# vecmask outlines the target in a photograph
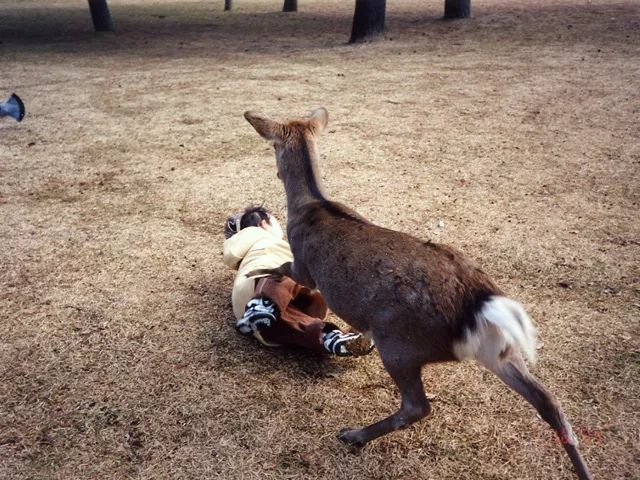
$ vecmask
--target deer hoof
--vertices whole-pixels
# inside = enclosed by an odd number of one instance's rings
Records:
[[[360,429],[344,428],[337,434],[337,438],[348,447],[352,453],[356,453],[360,450],[365,446],[365,442],[360,441],[356,439],[356,436],[359,430]]]

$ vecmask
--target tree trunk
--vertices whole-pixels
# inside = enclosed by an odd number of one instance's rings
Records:
[[[96,31],[114,31],[114,26],[107,2],[107,0],[88,0],[93,23]]]
[[[386,0],[356,0],[350,43],[354,43],[369,39],[382,33],[385,27]]]
[[[471,0],[445,0],[445,9],[444,18],[448,19],[467,18],[471,16]]]
[[[283,8],[283,12],[297,12],[297,0],[284,0]]]
[[[232,9],[232,5],[233,1],[231,0],[225,0],[224,5],[224,11],[229,11]]]

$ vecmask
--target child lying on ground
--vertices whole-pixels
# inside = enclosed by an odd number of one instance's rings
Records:
[[[243,213],[231,216],[226,220],[223,260],[226,265],[237,271],[232,293],[232,301],[237,330],[244,335],[252,335],[262,344],[269,347],[292,345],[309,349],[316,352],[323,352],[343,356],[368,354],[373,348],[373,344],[359,333],[343,332],[334,324],[326,321],[327,311],[326,303],[320,294],[298,284],[288,277],[246,277],[247,273],[257,269],[274,268],[293,260],[289,244],[283,239],[283,232],[277,220],[263,207],[249,207]]]

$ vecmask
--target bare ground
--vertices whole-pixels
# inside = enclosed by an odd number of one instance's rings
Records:
[[[29,109],[23,124],[0,122],[0,478],[433,479],[570,479],[572,469],[552,434],[529,406],[485,371],[470,363],[427,367],[423,375],[427,390],[436,395],[431,416],[415,426],[376,441],[357,456],[347,452],[333,437],[340,427],[362,425],[395,411],[399,397],[376,356],[358,359],[317,359],[300,352],[264,350],[234,333],[229,298],[232,275],[221,263],[222,224],[227,214],[253,202],[264,202],[285,218],[284,192],[275,175],[273,154],[241,116],[250,108],[284,118],[323,104],[330,111],[331,124],[319,143],[328,192],[378,223],[461,248],[493,274],[505,290],[525,304],[539,327],[541,343],[535,374],[556,393],[573,422],[596,479],[640,479],[639,207],[640,153],[640,4],[629,1],[477,1],[470,21],[442,22],[442,1],[389,1],[387,38],[364,46],[346,46],[353,4],[336,0],[301,1],[299,14],[279,14],[280,2],[237,1],[238,10],[223,15],[221,3],[206,1],[111,1],[119,33],[96,36],[91,30],[85,2],[55,1],[0,3],[0,95],[18,91]]]

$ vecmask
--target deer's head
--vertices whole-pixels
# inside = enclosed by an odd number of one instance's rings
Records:
[[[306,152],[307,156],[316,154],[308,151],[309,146],[325,127],[328,121],[328,111],[324,108],[317,108],[307,117],[282,123],[272,120],[266,117],[250,111],[243,113],[246,119],[262,137],[273,145],[275,149],[278,177],[283,181],[287,178],[287,174],[293,170],[299,172],[303,165],[305,155],[300,154]]]

